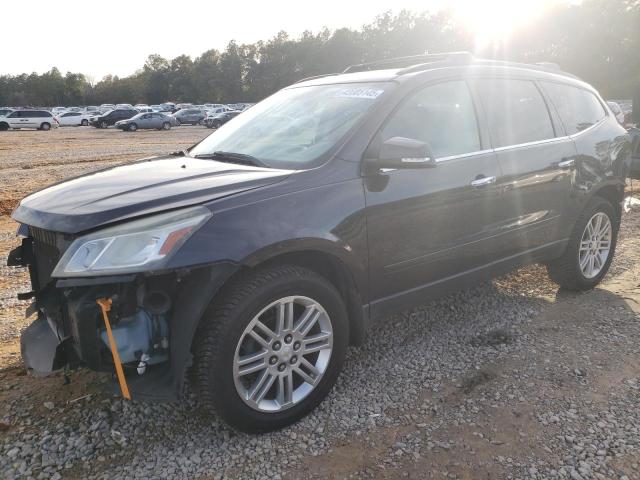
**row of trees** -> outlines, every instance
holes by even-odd
[[[392,57],[424,53],[463,50],[475,51],[479,56],[529,62],[546,61],[555,62],[593,84],[609,97],[632,97],[640,87],[640,0],[586,0],[579,4],[559,4],[549,9],[539,21],[511,35],[508,41],[497,42],[479,51],[475,48],[473,36],[458,23],[451,12],[443,11],[434,14],[403,11],[397,15],[383,14],[360,30],[344,29],[306,32],[299,38],[290,38],[284,31],[268,41],[246,44],[229,43],[224,51],[211,49],[194,59],[183,54],[169,61],[159,55],[150,55],[143,67],[134,74],[126,77],[107,76],[94,85],[83,74],[67,72],[65,76],[55,68],[41,75],[35,73],[0,77],[0,105],[83,105],[107,103],[159,103],[166,101],[221,102],[258,101],[273,92],[304,77],[339,71],[352,64]]]

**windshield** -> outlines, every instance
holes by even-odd
[[[310,86],[281,90],[230,121],[193,148],[189,153],[193,156],[210,155],[217,151],[232,152],[254,157],[270,167],[296,169],[308,168],[324,162],[350,130],[357,124],[379,99],[382,94],[392,83],[359,83]]]

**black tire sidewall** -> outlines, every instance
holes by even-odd
[[[218,339],[220,346],[217,365],[209,365],[210,379],[209,383],[213,389],[215,408],[228,423],[241,430],[251,432],[270,431],[289,425],[309,413],[330,391],[341,370],[348,343],[348,322],[345,308],[340,296],[330,284],[315,274],[307,277],[281,278],[255,291],[247,301],[242,303],[233,311],[231,320],[226,322],[223,329],[218,331]],[[281,412],[265,413],[257,411],[245,404],[236,391],[233,374],[233,362],[238,341],[251,319],[265,307],[277,299],[293,295],[306,296],[313,299],[322,305],[331,320],[333,331],[333,349],[328,367],[315,389],[299,404]]]
[[[589,203],[577,221],[568,244],[566,254],[569,260],[568,265],[571,270],[570,274],[574,277],[577,285],[581,290],[587,290],[595,287],[607,273],[613,259],[617,242],[620,220],[614,208],[611,203],[604,199],[599,197],[594,197]],[[606,213],[612,225],[612,236],[609,254],[604,266],[597,276],[591,278],[586,278],[583,274],[579,264],[579,248],[582,237],[588,221],[598,212]]]

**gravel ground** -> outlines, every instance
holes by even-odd
[[[125,402],[104,392],[110,377],[81,370],[70,373],[66,385],[62,373],[42,379],[25,376],[17,356],[0,356],[0,477],[5,478],[197,478],[209,479],[314,478],[401,478],[640,479],[640,345],[640,269],[638,262],[640,208],[625,215],[619,247],[611,272],[602,287],[583,295],[561,292],[536,265],[386,319],[362,347],[350,349],[343,373],[331,394],[313,413],[295,425],[278,432],[257,436],[237,433],[203,413],[189,387],[182,404],[152,404]],[[0,268],[0,348],[16,353],[18,331],[27,323],[17,316],[21,307],[10,297],[27,287],[24,271]],[[14,224],[0,216],[0,265],[14,239],[9,233]]]

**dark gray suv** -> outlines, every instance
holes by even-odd
[[[22,354],[27,367],[44,373],[71,364],[116,373],[124,398],[167,400],[179,397],[187,370],[191,367],[204,403],[241,431],[267,431],[290,424],[309,412],[327,395],[339,375],[348,345],[361,344],[369,327],[392,312],[537,261],[546,264],[553,279],[566,289],[587,290],[598,284],[607,272],[615,250],[630,151],[630,139],[596,91],[586,83],[553,67],[477,60],[467,53],[406,58],[351,67],[344,73],[305,80],[273,94],[186,151],[107,169],[49,187],[25,198],[12,215],[21,225],[22,244],[9,256],[9,265],[29,265],[33,289],[20,297],[33,299],[38,318],[22,335]]]

